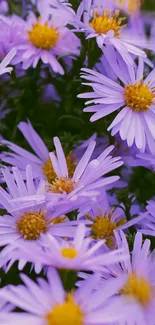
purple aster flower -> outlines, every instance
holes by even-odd
[[[75,25],[79,25],[79,29],[85,33],[88,39],[92,38],[96,38],[97,43],[100,48],[104,53],[105,47],[108,54],[107,58],[109,62],[113,56],[114,58],[118,52],[125,62],[129,65],[133,65],[133,61],[135,57],[140,56],[144,59],[146,56],[145,52],[141,48],[153,49],[154,47],[153,43],[147,41],[146,37],[142,38],[137,37],[131,38],[128,32],[127,28],[123,30],[123,24],[124,18],[119,18],[119,11],[113,10],[114,5],[109,1],[99,6],[98,1],[93,2],[93,0],[91,1],[83,0],[80,4]],[[111,48],[114,50],[111,53]]]
[[[76,221],[70,221],[64,214],[58,215],[57,210],[54,215],[49,211],[42,192],[42,184],[36,187],[33,181],[32,172],[30,166],[27,166],[26,171],[26,182],[23,181],[22,176],[17,168],[13,168],[13,175],[6,169],[3,170],[3,175],[8,188],[8,192],[1,188],[0,189],[0,201],[4,209],[8,210],[7,214],[0,218],[0,246],[6,246],[1,252],[2,261],[5,265],[9,260],[10,262],[7,268],[10,268],[16,259],[15,255],[17,244],[21,253],[21,257],[19,261],[19,269],[23,268],[27,261],[22,259],[22,248],[26,243],[28,241],[32,250],[36,246],[44,247],[43,240],[41,235],[50,233],[54,236],[63,237],[73,237],[75,230],[75,226],[80,222]],[[36,263],[35,268],[40,271],[40,267]]]
[[[84,224],[79,224],[76,231],[75,235],[72,241],[60,240],[59,241],[51,235],[46,236],[45,240],[44,251],[36,247],[32,252],[29,243],[23,246],[22,257],[34,263],[41,263],[42,265],[51,266],[60,269],[74,270],[97,271],[103,271],[106,266],[112,264],[121,260],[124,260],[125,256],[122,250],[113,250],[112,252],[104,253],[104,249],[101,250],[105,244],[105,240],[101,240],[95,243],[90,237],[85,238],[88,231]],[[17,254],[18,258],[21,256],[18,253],[18,246],[17,248]]]
[[[120,178],[117,176],[102,177],[107,173],[119,167],[123,164],[119,157],[112,158],[109,154],[110,154],[114,147],[112,145],[105,150],[94,160],[90,160],[95,147],[95,141],[91,142],[88,147],[81,159],[78,163],[76,167],[72,177],[69,177],[68,169],[65,156],[59,139],[56,136],[54,139],[54,143],[56,151],[56,156],[54,153],[50,153],[50,157],[52,162],[53,167],[57,176],[52,184],[47,185],[47,191],[50,191],[48,196],[50,201],[54,195],[54,197],[58,196],[58,200],[74,201],[81,197],[92,198],[98,194],[96,190],[107,185],[113,183]]]
[[[22,50],[21,58],[21,62],[23,62],[23,68],[26,69],[32,66],[35,68],[40,60],[45,64],[49,64],[54,72],[64,74],[64,70],[58,60],[58,57],[72,56],[71,57],[79,55],[80,40],[75,36],[73,32],[66,27],[61,23],[61,19],[57,20],[57,17],[52,16],[52,18],[47,17],[45,8],[45,13],[40,11],[40,17],[38,18],[31,12],[27,19],[26,24],[26,44],[19,46],[19,49]]]
[[[90,99],[85,103],[89,105],[93,103],[95,104],[84,109],[85,112],[94,112],[94,115],[90,119],[92,122],[104,117],[118,110],[119,112],[107,130],[112,130],[112,136],[119,132],[121,139],[126,140],[129,147],[135,142],[136,147],[143,153],[147,147],[153,154],[155,150],[154,142],[155,138],[154,125],[155,117],[154,113],[155,109],[155,93],[154,89],[155,81],[155,69],[143,80],[144,63],[140,59],[138,67],[132,67],[128,70],[127,66],[121,61],[114,61],[110,63],[115,66],[115,71],[123,84],[123,86],[99,73],[89,69],[82,69],[82,73],[81,77],[87,81],[85,84],[91,86],[93,90],[92,92],[78,95],[80,96],[78,97]]]
[[[62,324],[62,323],[70,325],[100,325],[113,323],[123,319],[126,311],[125,304],[122,304],[120,297],[113,298],[113,291],[111,287],[110,288],[106,287],[106,291],[96,290],[96,286],[100,279],[98,275],[94,275],[84,282],[82,286],[72,292],[65,292],[62,283],[55,270],[51,269],[48,273],[48,281],[38,278],[37,283],[34,282],[24,274],[20,275],[25,285],[15,286],[9,286],[9,292],[2,293],[2,297],[3,297],[24,311],[25,312],[1,313],[0,318],[1,325],[14,325],[21,324],[25,325],[29,322],[29,325],[43,325]]]
[[[91,237],[95,239],[95,240],[104,239],[107,246],[112,249],[117,247],[115,236],[115,231],[118,231],[122,229],[125,230],[141,221],[146,215],[141,214],[140,216],[134,218],[127,222],[127,221],[123,204],[120,204],[115,196],[108,195],[106,191],[102,190],[100,192],[100,196],[98,196],[96,202],[92,203],[93,202],[87,203],[80,209],[80,212],[77,217],[81,220],[86,219],[90,220]],[[135,209],[132,205],[132,212],[134,215]]]
[[[124,248],[129,258],[122,263],[118,264],[111,268],[111,274],[113,278],[113,286],[117,285],[117,280],[121,284],[120,288],[119,293],[129,305],[130,309],[130,314],[127,313],[126,319],[122,324],[145,324],[152,325],[154,324],[155,310],[155,299],[154,286],[155,282],[154,275],[155,266],[154,253],[150,254],[150,242],[147,238],[143,243],[142,234],[138,232],[135,237],[132,255],[131,255],[125,235],[122,231],[120,234],[116,234],[116,238],[117,242],[119,248]]]
[[[133,325],[154,325],[154,317],[155,311],[154,307],[155,303],[154,282],[155,284],[154,275],[155,263],[154,256],[154,252],[150,254],[150,241],[147,239],[143,241],[141,233],[138,232],[135,237],[133,249],[131,254],[126,237],[124,233],[120,231],[120,233],[115,233],[117,243],[118,247],[124,249],[128,257],[124,262],[117,263],[114,265],[108,267],[108,272],[102,274],[102,278],[98,285],[99,288],[104,291],[105,285],[110,285],[113,289],[122,299],[128,305],[129,309],[126,314],[125,319],[119,324],[124,325],[130,324]],[[81,272],[79,274],[80,278],[87,279],[91,277],[91,276],[85,273]],[[83,284],[80,280],[77,284],[79,287]]]
[[[9,65],[10,63],[14,57],[16,53],[16,50],[14,49],[12,49],[4,58],[2,62],[0,64],[0,75],[4,74],[5,73],[10,73],[13,69],[12,67],[8,67],[8,63]]]
[[[22,173],[24,178],[25,170],[27,165],[31,165],[33,173],[33,178],[41,178],[48,181],[50,183],[55,180],[56,175],[53,168],[51,161],[49,157],[49,153],[48,149],[45,144],[41,138],[34,129],[29,121],[27,122],[19,122],[18,128],[22,133],[25,138],[31,147],[35,154],[34,154],[11,142],[4,140],[3,139],[2,144],[6,145],[13,152],[3,152],[0,156],[1,160],[6,163],[13,166],[17,166]],[[69,173],[71,176],[76,165],[75,159],[74,158],[74,154],[70,153],[66,158],[69,171]]]

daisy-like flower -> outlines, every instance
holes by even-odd
[[[52,165],[51,161],[49,157],[49,153],[48,149],[45,144],[41,138],[34,129],[29,121],[27,122],[20,122],[18,126],[19,129],[31,147],[35,154],[33,154],[27,150],[26,150],[19,146],[9,141],[3,140],[1,143],[7,146],[12,152],[4,152],[0,154],[1,160],[6,163],[13,166],[17,166],[22,173],[24,178],[25,170],[27,165],[31,165],[33,173],[33,178],[41,178],[48,181],[50,183],[55,180],[56,174]],[[74,170],[76,165],[74,158],[74,154],[70,153],[66,158],[69,171],[69,175],[72,176]]]
[[[10,213],[0,217],[0,245],[1,247],[5,246],[1,252],[1,256],[4,260],[4,264],[9,261],[8,269],[13,264],[16,259],[14,256],[17,244],[21,253],[22,251],[22,246],[26,245],[26,241],[30,243],[31,250],[33,251],[34,247],[38,246],[42,249],[44,245],[42,238],[42,234],[46,235],[50,232],[53,236],[62,237],[73,237],[75,232],[75,226],[79,223],[76,221],[69,221],[67,217],[64,214],[58,215],[56,211],[54,216],[48,209],[45,201],[45,197],[42,193],[43,190],[42,183],[36,187],[34,183],[30,166],[28,166],[26,170],[26,183],[23,181],[22,176],[17,168],[13,168],[13,175],[6,169],[2,172],[8,188],[8,192],[1,188],[0,189],[0,201],[4,209],[5,209]],[[19,269],[23,268],[27,261],[22,259],[22,253],[19,262]],[[40,266],[35,265],[36,271],[40,270]]]
[[[105,191],[101,191],[101,193],[97,200],[98,201],[93,204],[87,204],[83,211],[79,213],[79,217],[80,219],[84,217],[91,221],[90,230],[91,228],[91,235],[95,240],[104,239],[107,246],[113,249],[116,245],[115,241],[114,230],[120,229],[122,225],[126,224],[127,221],[124,212],[124,210],[118,207],[113,207],[109,202],[107,193]],[[117,206],[120,204],[115,202]]]
[[[69,56],[74,57],[79,55],[80,41],[73,32],[63,25],[63,19],[61,23],[61,19],[57,20],[57,17],[52,16],[50,19],[50,15],[47,16],[47,11],[45,7],[42,13],[41,11],[39,19],[31,12],[27,19],[26,26],[26,43],[18,48],[22,51],[21,60],[23,63],[23,68],[26,69],[32,66],[35,68],[40,60],[45,64],[49,64],[55,73],[64,74],[64,70],[62,66],[59,62],[58,57],[62,57]]]
[[[5,57],[1,63],[0,64],[0,75],[4,74],[5,73],[10,73],[13,69],[13,68],[8,66],[14,57],[16,53],[16,50],[14,49],[12,49]]]
[[[155,311],[155,295],[154,291],[155,279],[154,277],[155,265],[154,253],[150,254],[150,242],[147,238],[143,243],[142,234],[138,232],[135,237],[133,251],[131,256],[130,251],[128,245],[125,234],[121,231],[120,234],[116,234],[116,238],[118,246],[125,249],[128,255],[128,259],[119,265],[115,265],[111,273],[112,277],[116,277],[116,282],[114,279],[113,286],[117,285],[117,281],[122,281],[120,288],[119,293],[125,301],[129,304],[130,308],[130,314],[127,313],[126,318],[123,324],[143,324],[154,325]]]
[[[21,324],[25,325],[29,322],[29,325],[55,325],[53,324],[61,325],[62,323],[70,325],[97,325],[110,324],[118,321],[124,318],[124,314],[126,311],[125,305],[121,304],[120,298],[112,298],[113,292],[112,288],[106,288],[106,291],[96,290],[96,287],[99,280],[99,275],[94,275],[84,282],[84,284],[79,288],[70,292],[65,292],[62,283],[55,270],[50,270],[48,273],[48,281],[38,278],[37,283],[34,282],[24,274],[20,275],[25,285],[16,286],[9,286],[8,292],[2,293],[2,296],[6,298],[9,302],[13,303],[25,312],[0,313],[0,321],[1,325],[14,325]]]
[[[125,18],[120,17],[119,12],[114,9],[114,5],[109,0],[106,2],[101,4],[101,1],[92,1],[83,0],[80,5],[78,10],[77,17],[75,25],[79,25],[79,29],[85,33],[88,39],[92,38],[96,38],[97,43],[99,47],[104,53],[105,47],[109,56],[107,56],[108,62],[119,53],[127,65],[133,65],[133,61],[135,57],[140,56],[144,59],[146,56],[145,52],[140,48],[147,48],[153,49],[154,45],[150,43],[144,38],[140,39],[138,37],[131,39],[126,30],[123,33],[124,21]],[[111,48],[113,48],[113,52],[111,52]]]
[[[143,152],[144,152],[147,147],[152,153],[155,152],[155,147],[154,143],[155,137],[154,127],[155,115],[155,69],[150,73],[144,81],[143,78],[143,72],[144,68],[143,61],[139,59],[139,63],[138,67],[128,69],[126,65],[120,60],[118,64],[115,60],[110,64],[115,65],[115,71],[123,84],[122,86],[117,82],[113,81],[99,73],[89,69],[82,69],[82,78],[90,82],[84,84],[91,86],[93,90],[92,92],[79,95],[79,97],[91,99],[86,104],[94,103],[96,105],[91,105],[84,109],[85,112],[92,112],[96,113],[91,118],[92,122],[104,117],[118,110],[119,112],[107,130],[112,130],[112,136],[119,132],[121,139],[126,140],[129,147],[135,142],[138,149]]]
[[[111,252],[105,253],[103,247],[105,243],[105,240],[101,240],[94,244],[92,239],[89,237],[85,238],[86,234],[88,231],[84,224],[79,224],[76,231],[73,241],[62,240],[57,241],[54,237],[49,235],[45,239],[44,251],[37,248],[32,251],[29,247],[29,243],[23,247],[23,251],[22,253],[24,258],[34,263],[39,263],[46,266],[51,266],[60,269],[74,270],[97,271],[103,271],[106,266],[114,263],[124,259],[125,257],[122,250],[115,250]],[[18,249],[17,247],[17,256],[19,257]]]
[[[113,158],[111,156],[107,156],[110,154],[114,147],[112,145],[105,150],[94,160],[90,160],[96,144],[95,141],[90,142],[88,147],[81,159],[78,163],[76,167],[72,177],[69,176],[66,160],[61,144],[58,138],[56,136],[54,139],[54,143],[56,151],[56,156],[54,153],[50,153],[50,157],[52,162],[53,167],[57,176],[52,184],[47,185],[47,189],[49,198],[50,201],[54,195],[55,198],[57,196],[59,201],[63,200],[72,201],[82,197],[89,198],[87,197],[93,198],[99,193],[95,191],[98,189],[114,182],[120,178],[117,176],[102,177],[107,173],[119,167],[123,164],[119,157]]]
[[[95,203],[90,202],[86,204],[80,210],[78,217],[80,220],[87,219],[91,222],[89,226],[91,231],[91,237],[95,239],[95,240],[99,240],[104,239],[107,246],[112,249],[117,247],[115,236],[115,231],[118,231],[122,229],[125,230],[141,221],[145,216],[143,215],[136,217],[129,221],[127,221],[124,209],[122,204],[120,204],[116,198],[108,195],[105,190],[100,190],[101,194],[97,199]],[[136,209],[132,209],[133,211]]]

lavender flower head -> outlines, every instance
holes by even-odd
[[[104,248],[105,240],[101,240],[95,243],[88,235],[88,230],[83,223],[79,223],[74,236],[73,240],[58,240],[50,235],[46,236],[44,244],[44,250],[40,250],[39,246],[33,249],[33,252],[30,248],[31,245],[28,243],[23,247],[22,256],[18,251],[18,246],[16,253],[18,258],[22,257],[29,261],[33,263],[39,263],[42,265],[56,267],[54,268],[65,270],[79,270],[92,271],[94,272],[99,271],[103,271],[107,265],[113,264],[116,262],[124,260],[126,257],[124,254],[123,250],[113,250],[112,252],[104,253]]]
[[[63,25],[63,21],[57,19],[57,17],[52,16],[52,19],[49,14],[47,16],[47,11],[45,6],[41,6],[42,10],[38,19],[32,11],[27,18],[26,25],[26,32],[25,30],[26,43],[18,48],[22,51],[21,58],[21,62],[23,62],[23,69],[27,69],[32,65],[34,69],[40,60],[45,64],[49,64],[55,73],[64,74],[64,70],[61,64],[59,62],[58,57],[72,56],[70,57],[78,56],[80,43],[79,39],[75,36],[73,32]]]
[[[123,263],[117,264],[110,270],[112,278],[113,286],[118,286],[119,281],[120,285],[119,293],[122,297],[128,304],[130,309],[130,314],[127,313],[126,318],[123,324],[145,324],[154,325],[155,304],[154,283],[155,283],[154,274],[155,267],[154,252],[150,253],[150,242],[147,238],[143,243],[142,234],[139,232],[137,232],[134,242],[133,250],[131,256],[130,252],[125,234],[121,231],[120,234],[116,234],[116,238],[118,247],[124,248],[128,255],[128,259],[126,259]]]
[[[78,196],[87,196],[95,195],[94,189],[116,181],[119,177],[113,176],[103,179],[100,178],[106,173],[122,165],[119,157],[111,158],[112,157],[107,155],[113,150],[113,145],[107,149],[97,157],[91,161],[90,160],[95,147],[95,142],[92,141],[78,163],[74,159],[74,155],[69,154],[66,158],[59,140],[55,137],[54,142],[57,154],[58,160],[53,153],[49,153],[47,148],[40,137],[35,131],[29,121],[28,123],[21,122],[18,127],[21,131],[37,155],[30,153],[26,150],[8,141],[4,140],[1,142],[8,146],[13,151],[12,153],[4,152],[1,155],[2,161],[18,167],[21,171],[24,177],[24,170],[29,163],[32,167],[34,178],[41,178],[47,180],[48,184],[50,200],[57,197],[61,198],[67,196],[69,198]],[[86,194],[87,189],[88,193]]]
[[[87,201],[87,198],[93,198],[98,194],[97,189],[101,188],[118,180],[119,178],[116,176],[102,177],[107,173],[119,167],[123,164],[119,157],[113,158],[109,155],[113,149],[113,145],[109,147],[105,150],[95,159],[91,160],[92,155],[96,144],[95,141],[90,142],[88,147],[81,159],[78,163],[75,169],[72,177],[69,177],[68,169],[65,156],[59,139],[56,136],[54,139],[54,143],[56,151],[56,156],[54,153],[50,153],[52,164],[56,174],[56,177],[54,182],[48,186],[49,200],[56,196],[61,203],[61,200],[72,201],[77,200],[81,197],[84,197]]]
[[[106,245],[111,249],[113,249],[117,247],[115,236],[115,231],[119,232],[121,229],[125,231],[130,227],[136,224],[146,216],[142,215],[135,218],[133,218],[129,221],[127,221],[123,204],[120,204],[115,196],[110,196],[103,188],[100,192],[100,196],[98,196],[96,202],[92,203],[93,202],[87,203],[86,202],[85,206],[81,207],[80,211],[78,215],[79,221],[85,219],[90,221],[90,225],[89,225],[91,233],[90,232],[91,237],[97,240],[105,240]]]
[[[33,282],[30,278],[23,274],[21,274],[21,278],[25,285],[15,286],[9,286],[9,292],[3,292],[2,297],[13,303],[25,312],[1,313],[0,316],[0,321],[2,325],[15,325],[18,323],[25,325],[29,322],[30,325],[42,324],[51,325],[54,323],[59,325],[63,323],[70,325],[74,324],[77,325],[97,325],[114,324],[112,323],[124,319],[126,311],[126,304],[121,303],[120,297],[113,298],[114,291],[107,287],[105,292],[100,290],[95,290],[100,279],[99,275],[94,275],[84,282],[82,286],[72,292],[65,292],[63,285],[56,271],[52,269],[48,272],[48,282],[40,278],[37,279],[37,283]],[[25,301],[25,294],[27,298]]]
[[[106,1],[101,4],[101,1],[91,1],[83,0],[81,3],[77,12],[77,18],[75,24],[75,26],[79,25],[79,29],[85,33],[88,39],[92,38],[96,38],[97,43],[99,47],[104,52],[105,48],[109,55],[107,56],[108,62],[119,53],[122,58],[126,63],[128,65],[133,65],[133,61],[135,57],[139,57],[145,58],[146,56],[145,52],[141,49],[145,48],[150,49],[154,49],[153,43],[147,41],[146,37],[140,39],[139,37],[135,37],[131,39],[126,28],[124,33],[123,31],[124,25],[124,18],[119,18],[119,11],[116,11],[114,4],[110,1]],[[112,47],[113,51],[110,51]]]
[[[126,140],[129,147],[135,142],[136,147],[143,153],[147,148],[153,154],[155,150],[154,142],[155,138],[154,125],[155,114],[154,116],[155,106],[155,94],[154,90],[155,78],[154,80],[155,73],[154,69],[143,81],[144,68],[144,64],[143,60],[139,60],[139,65],[128,69],[120,59],[119,63],[115,60],[110,62],[115,68],[115,72],[123,84],[122,85],[106,77],[101,74],[89,69],[82,69],[82,73],[81,77],[87,81],[84,84],[91,86],[93,90],[92,92],[79,95],[79,97],[90,99],[85,103],[89,106],[83,110],[86,112],[94,112],[94,115],[89,119],[93,122],[106,116],[118,110],[120,110],[108,128],[108,131],[112,130],[112,134],[113,136],[119,132],[121,139]],[[89,105],[93,103],[94,105]]]
[[[1,252],[2,262],[4,258],[4,264],[9,263],[6,269],[9,269],[16,259],[16,251],[18,246],[21,255],[19,259],[19,269],[23,268],[28,261],[22,258],[22,249],[29,241],[32,252],[35,246],[42,247],[44,246],[42,238],[42,234],[46,235],[50,232],[53,236],[64,237],[73,237],[75,232],[75,227],[78,223],[78,221],[71,221],[62,213],[61,215],[55,214],[55,216],[49,211],[45,199],[43,182],[36,186],[33,180],[32,171],[29,165],[26,170],[26,184],[23,180],[21,174],[17,168],[13,168],[13,174],[10,173],[8,169],[3,169],[3,176],[9,191],[5,191],[1,186],[0,191],[0,201],[3,208],[7,210],[7,214],[0,218],[0,247],[5,246]],[[36,263],[35,266],[36,272],[41,269],[41,265]]]

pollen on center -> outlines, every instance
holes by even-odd
[[[102,15],[99,15],[98,11],[96,10],[95,9],[94,15],[89,24],[95,31],[98,34],[107,34],[110,30],[114,31],[114,35],[117,36],[119,36],[120,31],[123,26],[122,25],[124,18],[119,18],[119,11],[117,11],[113,14],[108,10],[104,11]]]
[[[143,276],[139,276],[134,272],[128,276],[127,284],[126,282],[125,286],[120,290],[120,292],[118,293],[128,295],[128,296],[132,296],[137,299],[137,300],[141,305],[145,306],[149,304],[151,300],[151,289],[149,284],[147,280]]]
[[[40,19],[38,19],[38,22],[34,24],[33,25],[32,29],[29,31],[28,32],[28,36],[30,41],[35,47],[40,48],[45,50],[49,50],[55,46],[59,37],[59,35],[57,31],[54,27],[50,27],[47,22],[43,25],[40,24]]]
[[[95,239],[105,239],[106,241],[107,246],[111,247],[112,246],[114,245],[114,230],[118,227],[122,225],[126,222],[125,219],[122,219],[117,222],[112,221],[112,218],[113,210],[108,214],[106,213],[102,216],[97,216],[94,218],[87,216],[87,218],[93,222],[91,226],[92,236]]]
[[[56,174],[55,172],[50,158],[48,158],[45,163],[42,167],[43,172],[48,182],[49,183],[51,184],[56,178]],[[66,161],[68,169],[69,177],[72,177],[75,170],[77,164],[76,163],[74,155],[71,151],[66,157]]]
[[[20,217],[19,220],[17,220],[16,224],[18,232],[21,234],[24,239],[29,240],[36,240],[40,238],[41,233],[46,233],[48,229],[49,225],[49,221],[46,216],[45,216],[43,211],[35,211],[30,212],[27,212]]]
[[[74,259],[78,254],[78,252],[75,248],[71,247],[66,247],[62,249],[61,252],[62,256],[65,258]]]
[[[83,325],[83,321],[84,315],[79,305],[75,303],[74,298],[75,297],[71,294],[68,294],[64,303],[55,305],[51,312],[46,315],[47,323],[47,325],[60,325],[64,324],[69,325]]]
[[[148,110],[153,102],[155,96],[154,94],[148,86],[148,84],[143,84],[141,80],[140,82],[137,83],[132,85],[132,84],[126,86],[124,91],[125,101],[127,106],[133,110],[137,112],[144,112]]]
[[[63,177],[61,178],[56,178],[54,182],[51,184],[49,184],[49,190],[53,192],[54,193],[61,193],[61,194],[65,192],[68,194],[72,192],[75,188],[75,183],[71,178],[67,178]]]

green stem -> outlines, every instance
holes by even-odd
[[[70,270],[63,269],[59,270],[59,274],[61,278],[64,288],[67,291],[72,291],[70,290],[74,289],[77,278],[77,272],[73,270],[74,271]]]

